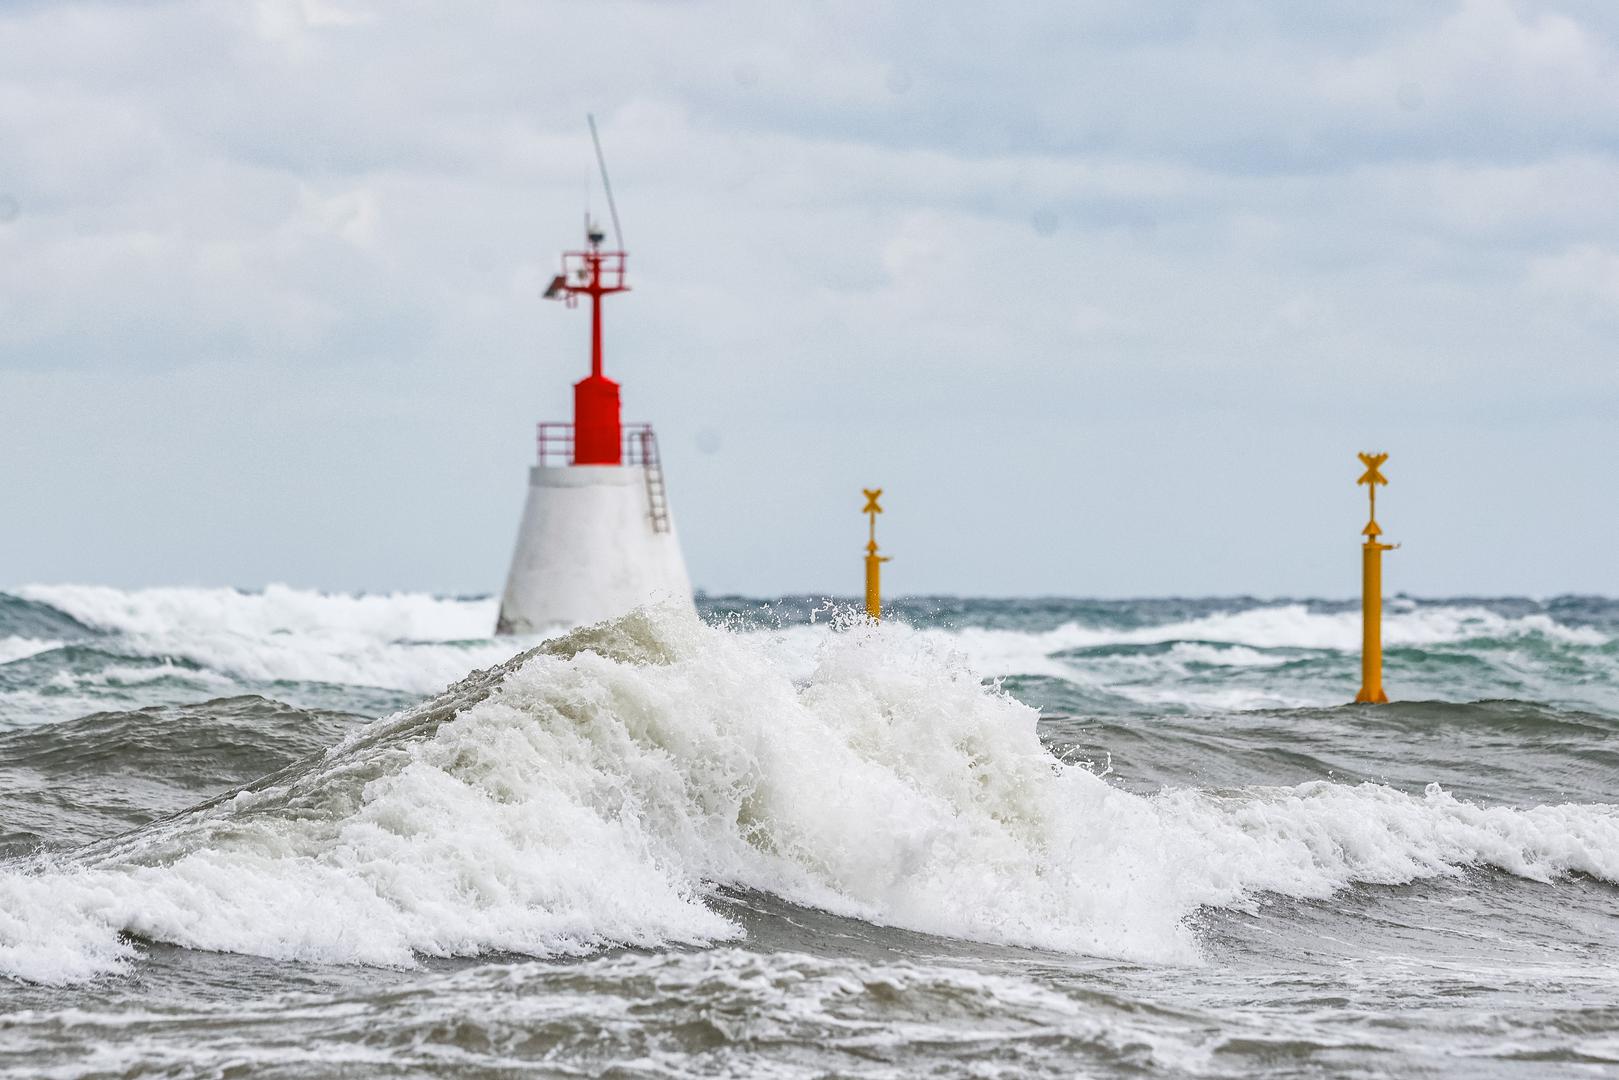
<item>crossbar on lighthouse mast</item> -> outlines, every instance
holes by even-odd
[[[606,234],[586,216],[586,250],[563,252],[563,272],[554,278],[544,295],[550,299],[562,299],[573,307],[581,296],[589,297],[591,309],[591,373],[574,385],[573,465],[619,465],[622,461],[622,428],[619,384],[603,375],[603,322],[602,301],[605,296],[630,290],[625,281],[626,251],[601,249]]]

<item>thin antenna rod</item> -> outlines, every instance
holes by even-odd
[[[624,249],[623,237],[609,180],[604,156],[593,114],[586,114],[603,181],[605,195],[608,202],[613,225],[616,244],[620,250]]]

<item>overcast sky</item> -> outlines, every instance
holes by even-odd
[[[1358,589],[1359,449],[1386,450],[1387,587],[1424,595],[1619,591],[1619,4],[1525,0],[1049,4],[805,3],[14,3],[0,2],[0,586],[43,581],[498,592],[508,563],[538,420],[568,418],[570,384],[588,369],[588,314],[539,299],[561,249],[577,245],[594,167],[584,114],[599,117],[636,290],[608,302],[608,373],[623,381],[626,419],[656,422],[693,582],[712,592],[859,591],[863,486],[885,487],[886,578],[894,592],[1114,595],[1235,593],[1348,596]]]

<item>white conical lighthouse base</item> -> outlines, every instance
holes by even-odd
[[[692,605],[692,591],[672,518],[665,515],[666,532],[655,528],[644,465],[570,465],[531,467],[528,494],[499,613],[496,634],[539,634],[614,618],[642,605],[672,601]]]

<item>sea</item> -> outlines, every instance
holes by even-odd
[[[879,626],[821,597],[699,597],[698,613],[666,606],[543,639],[493,639],[496,601],[485,597],[53,584],[0,591],[0,1077],[1580,1077],[1619,1076],[1619,601],[1591,597],[1390,599],[1386,614],[1388,705],[1350,705],[1359,683],[1359,605],[1319,599],[901,599]]]

